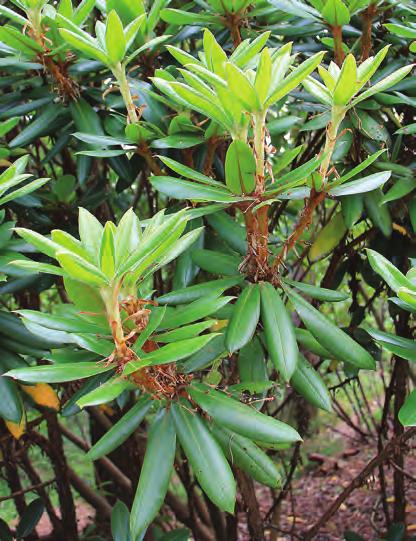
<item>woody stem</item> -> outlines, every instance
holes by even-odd
[[[290,251],[295,247],[296,243],[301,237],[305,230],[310,226],[314,211],[325,198],[326,194],[325,187],[332,156],[334,151],[338,132],[341,123],[345,116],[346,111],[345,107],[337,106],[333,106],[331,121],[327,127],[326,140],[324,150],[324,158],[321,164],[319,172],[322,180],[322,191],[318,191],[313,187],[303,209],[301,216],[295,228],[291,234],[286,240],[279,254],[273,263],[272,269],[277,272],[285,260]]]
[[[123,328],[120,313],[120,307],[118,299],[119,287],[109,287],[107,288],[102,288],[100,292],[106,308],[107,317],[115,344],[117,352],[122,352],[125,348],[125,340]]]
[[[334,43],[334,51],[335,61],[338,66],[341,66],[343,62],[345,56],[342,45],[343,45],[342,38],[342,26],[336,25],[337,26],[332,26],[332,30]]]
[[[127,79],[125,67],[120,63],[112,69],[114,75],[118,83],[121,94],[127,110],[128,119],[130,123],[138,123],[139,119],[133,99],[130,91],[130,87]]]

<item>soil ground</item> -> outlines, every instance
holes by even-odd
[[[375,452],[375,441],[363,442],[353,439],[346,426],[340,426],[339,430],[344,433],[345,437],[328,429],[320,433],[316,448],[322,448],[322,442],[331,442],[330,449],[337,449],[337,453],[325,455],[306,449],[304,455],[304,469],[299,478],[294,480],[290,497],[282,504],[279,528],[266,530],[266,539],[276,541],[289,541],[302,539],[302,533],[311,527],[338,495],[373,457]],[[384,516],[381,505],[378,472],[377,470],[364,486],[354,491],[350,497],[330,520],[316,537],[314,541],[342,541],[346,530],[352,530],[360,535],[367,541],[372,541],[381,537],[385,529]],[[407,489],[407,515],[408,535],[416,535],[416,454],[413,449],[406,457]],[[87,505],[78,501],[77,512],[80,533],[94,520],[94,510]],[[262,516],[265,516],[272,502],[270,490],[259,485],[257,491]],[[391,494],[393,467],[388,465],[385,469],[388,489],[387,498],[388,504],[391,510],[395,499]],[[240,517],[238,541],[251,541],[243,512]],[[50,524],[45,514],[37,528],[38,535],[47,536],[50,532]],[[410,442],[414,449],[416,442]]]

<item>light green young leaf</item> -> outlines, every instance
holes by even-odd
[[[356,92],[357,70],[356,61],[354,55],[348,54],[345,59],[333,94],[333,100],[335,105],[346,105],[355,94]]]
[[[341,26],[346,25],[350,22],[350,17],[349,10],[341,0],[327,0],[321,12],[322,17],[332,26]]]
[[[227,56],[223,49],[219,45],[214,36],[208,29],[205,29],[203,37],[203,44],[205,56],[205,62],[208,69],[214,73],[223,77],[224,73],[225,64],[227,60]]]
[[[93,362],[78,362],[74,363],[65,363],[53,365],[34,366],[14,369],[3,375],[27,382],[34,382],[57,383],[71,381],[85,378],[108,371],[112,369],[111,365],[107,366]]]
[[[389,49],[390,45],[387,45],[379,51],[374,57],[370,57],[358,66],[357,73],[357,92],[369,81],[372,76],[376,71],[384,59]]]
[[[124,57],[126,50],[126,40],[122,23],[116,11],[112,10],[107,16],[107,21],[105,35],[105,42],[108,56],[112,65],[117,65]]]
[[[360,193],[363,193],[371,191],[383,185],[389,179],[391,175],[391,171],[382,172],[373,174],[350,182],[347,182],[339,186],[333,188],[329,187],[330,194],[334,196],[342,196]]]
[[[372,96],[378,93],[383,92],[391,87],[395,85],[408,75],[413,68],[415,64],[410,64],[412,65],[405,66],[395,71],[391,74],[374,85],[367,90],[362,93],[351,102],[351,106],[353,107],[359,103]]]
[[[225,163],[225,172],[226,184],[230,192],[238,195],[245,194],[249,194],[253,192],[255,187],[256,162],[251,147],[246,143],[239,140],[235,140],[230,145],[227,151]]]
[[[268,48],[264,48],[261,54],[256,74],[255,82],[254,85],[256,93],[259,99],[261,104],[263,105],[268,95],[271,81],[272,69],[272,64],[270,52]]]
[[[40,252],[45,254],[52,258],[56,258],[56,253],[61,247],[57,244],[46,237],[28,229],[22,228],[15,228],[14,231],[28,243],[36,247]]]
[[[416,289],[414,284],[398,269],[386,258],[382,255],[373,250],[368,248],[367,253],[369,262],[374,271],[380,275],[387,283],[392,290],[396,292],[401,288],[407,288],[413,291]]]
[[[107,284],[107,279],[98,268],[74,254],[67,252],[57,252],[56,256],[63,269],[72,279],[96,286],[103,286]]]
[[[241,102],[247,111],[251,113],[261,110],[262,107],[258,96],[254,87],[245,74],[237,67],[231,63],[226,63],[226,72],[228,85],[237,100]]]
[[[280,83],[274,90],[272,94],[268,99],[266,103],[268,107],[272,105],[290,92],[300,84],[320,63],[325,53],[326,52],[319,52],[306,60],[284,79]]]
[[[98,261],[98,257],[100,250],[101,242],[103,231],[103,227],[97,219],[87,210],[81,207],[79,209],[79,218],[78,222],[80,238],[83,246],[88,252],[94,261]]]
[[[93,44],[82,36],[68,30],[62,27],[59,31],[64,40],[75,49],[81,52],[88,58],[92,58],[101,62],[106,65],[109,63],[109,59],[102,49],[97,44]]]

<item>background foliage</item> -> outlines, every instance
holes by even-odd
[[[355,489],[376,473],[380,517],[373,521],[374,538],[406,539],[406,506],[414,479],[405,469],[416,423],[413,316],[416,306],[414,244],[416,227],[415,187],[416,11],[412,1],[195,0],[193,1],[14,0],[0,5],[0,431],[2,505],[0,539],[39,539],[35,529],[44,511],[51,521],[50,539],[154,540],[315,539]],[[287,504],[297,478],[307,475],[309,441],[322,437],[322,424],[347,427],[347,434],[359,448],[371,449],[369,462],[312,524],[292,524],[287,531]],[[85,501],[94,509],[96,521],[80,532],[76,518],[78,501]],[[355,530],[355,523],[343,525],[336,540],[344,537],[344,530]],[[362,539],[352,531],[345,533],[345,539]]]

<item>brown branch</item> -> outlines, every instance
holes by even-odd
[[[260,279],[267,279],[269,274],[268,255],[268,218],[267,214],[268,208],[265,206],[259,209],[256,213],[253,213],[250,207],[243,210],[246,228],[248,249],[246,258],[243,264],[245,270],[252,280],[257,281]]]
[[[335,61],[339,67],[343,62],[345,56],[342,45],[343,45],[342,38],[342,26],[337,25],[331,27],[334,41],[334,55]]]
[[[88,408],[88,411],[97,423],[101,425],[102,428],[106,431],[110,430],[112,428],[113,424],[108,418],[98,407],[94,406]]]
[[[377,6],[374,4],[370,4],[364,12],[362,20],[363,22],[362,26],[361,49],[361,61],[365,61],[370,55],[372,47],[372,26],[373,20],[377,13]]]
[[[112,507],[104,497],[98,494],[97,490],[92,488],[82,479],[70,468],[68,466],[67,471],[68,479],[75,490],[79,493],[82,498],[96,509],[99,514],[101,518],[109,519],[111,517]]]
[[[352,382],[357,381],[357,376],[353,376],[344,380],[339,383],[328,388],[329,391],[334,391],[338,389],[342,388]]]
[[[10,457],[6,456],[5,465],[6,480],[11,490],[15,493],[14,500],[15,507],[18,514],[22,516],[26,509],[26,504],[20,478],[18,472],[16,464],[10,460]]]
[[[29,492],[36,491],[49,485],[55,482],[55,479],[51,479],[51,480],[36,484],[29,487],[12,493],[8,496],[6,496],[0,497],[0,503],[17,497],[25,494]]]
[[[338,510],[345,500],[347,500],[354,490],[362,486],[375,468],[386,461],[397,449],[403,447],[407,441],[416,435],[416,426],[409,429],[398,437],[394,438],[384,447],[382,451],[371,460],[349,484],[342,492],[332,503],[318,520],[310,529],[306,531],[303,537],[303,541],[312,541],[319,531]]]
[[[286,258],[288,253],[294,248],[297,242],[301,237],[305,230],[311,225],[312,221],[313,213],[318,206],[326,198],[326,191],[318,192],[314,189],[311,189],[310,195],[306,202],[305,206],[302,212],[301,217],[294,230],[286,240],[281,251],[273,263],[272,268],[277,271]]]
[[[163,173],[157,162],[153,156],[149,147],[146,142],[142,142],[137,149],[137,153],[144,158],[147,164],[150,171],[154,174],[159,176],[163,174]]]
[[[389,463],[393,468],[401,472],[404,476],[405,477],[411,481],[411,482],[416,483],[416,476],[411,475],[411,474],[402,468],[401,468],[392,460],[390,460]]]
[[[347,413],[335,396],[333,397],[334,409],[335,413],[347,424],[355,431],[364,439],[368,439],[371,435],[365,432],[357,425],[351,420],[351,416]],[[345,390],[345,387],[342,389]]]
[[[353,249],[356,245],[361,243],[372,238],[376,233],[376,228],[370,228],[355,239],[346,245],[338,246],[334,251],[331,258],[330,263],[321,282],[320,287],[331,287],[331,283],[337,269],[339,263],[345,255],[353,255]]]
[[[196,533],[201,541],[215,541],[213,534],[208,527],[201,522],[198,517],[194,522],[190,516],[189,511],[186,505],[182,503],[180,499],[175,495],[172,492],[168,491],[165,500],[166,504],[171,508],[175,515],[177,519]]]
[[[129,493],[131,493],[133,489],[132,482],[111,460],[106,457],[100,457],[97,461],[110,475],[113,479],[121,488]],[[86,452],[88,452],[91,447],[86,441],[80,438],[75,434],[74,434],[61,424],[60,429],[63,435],[74,444],[78,447]]]
[[[216,151],[219,144],[221,140],[221,138],[217,136],[212,136],[207,143],[207,151],[204,162],[203,169],[203,174],[210,176],[212,173],[212,167],[215,156]]]
[[[404,475],[401,470],[405,470],[405,460],[403,450],[399,447],[395,447],[393,455],[393,460],[400,469],[395,469],[393,473],[393,492],[394,496],[393,517],[393,522],[405,522],[406,516],[406,502],[405,479]],[[404,428],[399,419],[399,413],[404,403],[407,392],[408,370],[409,370],[408,361],[395,355],[395,365],[397,365],[394,392],[393,412],[394,412],[393,422],[394,436],[399,437],[404,433]],[[409,330],[409,313],[406,312],[399,315],[395,322],[395,331],[397,335],[409,338],[412,336]]]
[[[300,458],[300,443],[296,443],[292,455],[290,462],[290,468],[286,478],[285,483],[277,498],[274,500],[273,504],[267,513],[266,520],[270,518],[274,513],[275,510],[279,507],[280,503],[284,500],[288,493]]]
[[[25,452],[22,458],[22,465],[32,485],[31,489],[36,492],[43,501],[48,515],[53,528],[53,533],[60,538],[64,538],[64,534],[62,522],[57,515],[54,507],[45,487],[56,481],[56,478],[49,481],[43,482],[42,481],[40,476],[32,464],[27,453]]]
[[[63,99],[72,101],[77,99],[80,95],[77,83],[68,76],[68,66],[64,63],[60,62],[56,63],[46,50],[45,53],[39,54],[39,58],[43,65],[45,70],[52,76],[56,83],[59,94]]]
[[[236,48],[242,41],[240,30],[240,26],[241,20],[238,14],[228,13],[224,21],[226,26],[229,28],[234,48]]]
[[[77,526],[75,505],[69,482],[68,466],[64,452],[62,435],[60,431],[56,413],[46,413],[46,418],[48,438],[44,446],[47,450],[50,457],[56,478],[56,485],[62,516],[62,524],[67,541],[79,541]]]
[[[263,521],[260,512],[259,505],[257,500],[253,481],[250,477],[240,470],[236,468],[236,477],[241,494],[243,498],[247,518],[247,522],[251,541],[264,541],[264,536]]]

